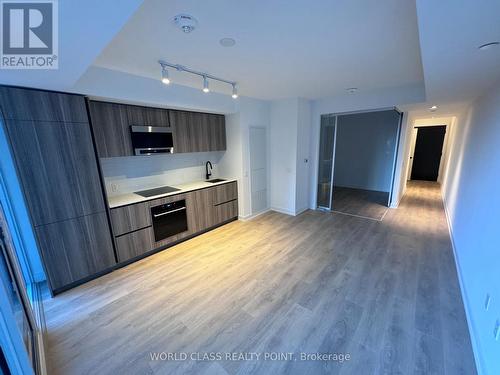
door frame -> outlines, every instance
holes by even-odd
[[[249,206],[250,213],[250,217],[256,216],[266,212],[269,210],[269,195],[270,191],[269,186],[270,182],[269,175],[269,137],[269,132],[267,126],[250,125],[248,129],[248,164],[249,182],[248,180],[250,208]],[[252,169],[252,159],[251,155],[252,151],[251,146],[251,133],[252,129],[264,130],[266,141],[265,149],[266,151],[266,207],[262,210],[258,212],[253,212],[252,197],[252,180],[253,176]]]
[[[442,146],[437,178],[436,182],[440,183],[442,175],[444,162],[443,163],[447,148],[448,137],[450,128],[450,124],[446,123],[442,123],[436,122],[435,124],[427,125],[418,125],[412,124],[412,137],[410,147],[410,153],[409,157],[411,160],[409,163],[407,173],[407,181],[411,181],[411,175],[413,164],[413,160],[416,143],[418,135],[418,128],[438,127],[445,126],[445,133]]]
[[[337,139],[337,125],[338,117],[344,115],[377,112],[393,110],[397,112],[400,116],[400,119],[398,124],[397,135],[395,144],[394,157],[392,169],[392,174],[388,199],[387,207],[391,207],[392,200],[397,169],[399,146],[404,117],[404,112],[395,106],[391,107],[385,107],[374,109],[362,110],[320,114],[320,122],[318,142],[318,149],[316,157],[317,173],[315,184],[315,188],[317,192],[319,181],[319,169],[321,133],[321,120],[323,116],[335,116],[335,134],[332,161],[332,176],[330,184],[330,196],[329,207],[318,206],[318,196],[316,193],[316,201],[315,203],[316,209],[328,211],[332,211],[333,193],[334,172],[335,160],[335,155]]]

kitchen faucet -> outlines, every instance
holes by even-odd
[[[212,174],[211,172],[213,168],[213,167],[210,161],[207,161],[206,164],[206,179],[208,180]],[[210,172],[209,169],[209,165],[210,167]]]

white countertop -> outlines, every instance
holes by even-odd
[[[204,180],[202,181],[195,181],[183,184],[175,185],[168,185],[168,186],[179,189],[178,191],[153,196],[149,197],[144,197],[134,193],[129,193],[111,196],[108,196],[108,204],[110,208],[115,208],[126,205],[148,201],[164,197],[169,196],[180,194],[196,190],[215,186],[220,185],[231,182],[238,181],[234,178],[222,178],[225,180],[220,182],[215,183],[211,183]],[[144,188],[143,191],[150,188]],[[151,187],[152,189],[156,187]]]

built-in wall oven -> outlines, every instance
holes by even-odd
[[[165,153],[174,153],[173,142],[173,135],[172,128],[168,127],[150,126],[131,126],[131,134],[132,146],[133,146],[135,155],[149,155]]]
[[[151,212],[154,232],[155,241],[158,242],[170,237],[188,230],[187,213],[185,200],[181,200],[157,206],[151,208]]]

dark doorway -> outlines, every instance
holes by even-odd
[[[418,180],[437,181],[442,151],[446,130],[446,126],[431,126],[429,127],[419,127],[418,130],[414,153],[411,177],[412,180]]]

